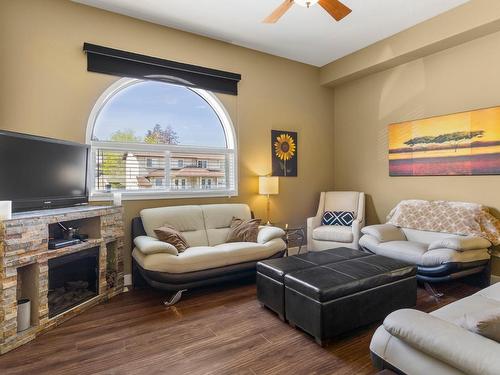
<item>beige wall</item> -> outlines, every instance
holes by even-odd
[[[495,33],[461,45],[361,79],[344,84],[335,88],[334,173],[334,185],[336,189],[353,189],[366,192],[369,197],[367,208],[368,223],[384,222],[389,211],[399,200],[411,198],[459,200],[478,202],[500,210],[500,176],[436,177],[388,177],[387,126],[391,123],[493,106],[500,105],[500,47],[500,33]]]
[[[470,0],[464,4],[414,26],[335,61],[328,64],[321,68],[320,84],[333,86],[391,68],[445,49],[453,47],[489,34],[500,31],[500,2],[496,0]]]
[[[238,133],[239,153],[240,195],[234,199],[158,200],[125,202],[126,227],[128,231],[131,217],[138,215],[140,208],[168,205],[226,202],[247,202],[259,217],[265,216],[265,199],[257,195],[257,175],[270,172],[270,129],[294,130],[299,132],[299,178],[281,178],[280,195],[273,200],[274,221],[304,224],[306,217],[315,213],[319,192],[333,187],[333,163],[332,150],[333,128],[333,90],[319,86],[319,69],[225,43],[155,25],[62,0],[17,0],[2,2],[0,14],[0,78],[0,127],[4,129],[84,142],[87,122],[90,111],[97,98],[117,77],[86,72],[86,58],[82,51],[83,42],[88,42],[194,64],[241,73],[240,93],[237,98],[226,98]],[[129,270],[129,248],[126,252],[126,270]]]

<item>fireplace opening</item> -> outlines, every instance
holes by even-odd
[[[95,247],[90,249],[48,260],[49,276],[49,289],[48,296],[49,318],[57,315],[98,295],[99,265],[99,247]]]

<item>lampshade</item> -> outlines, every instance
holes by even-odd
[[[275,195],[279,193],[279,178],[275,176],[260,176],[259,179],[259,194],[266,195]]]

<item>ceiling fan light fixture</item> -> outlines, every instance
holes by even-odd
[[[337,21],[341,20],[351,13],[352,10],[344,4],[339,0],[283,0],[283,2],[267,17],[263,20],[263,23],[274,24],[295,4],[299,5],[299,6],[308,8],[314,5],[318,4],[332,17]]]
[[[315,5],[320,0],[294,0],[294,3],[300,6],[309,8],[311,6]]]

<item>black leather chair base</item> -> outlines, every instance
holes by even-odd
[[[347,260],[369,256],[370,254],[360,251],[347,248],[338,248],[319,252],[310,252],[303,254],[277,259],[273,259],[257,262],[257,297],[260,303],[278,314],[281,320],[285,320],[285,291],[284,278],[287,273],[310,268],[325,264],[331,264]]]
[[[366,257],[313,267],[303,270],[288,273],[285,277],[285,315],[291,325],[299,327],[313,336],[320,345],[340,334],[385,318],[391,312],[401,308],[407,308],[416,306],[417,283],[416,276],[416,267],[403,262],[376,255],[371,255]]]
[[[256,271],[256,261],[247,262],[216,268],[179,274],[147,270],[141,267],[133,257],[133,288],[142,287],[146,284],[154,288],[172,292],[196,288],[249,277],[255,277]],[[279,259],[284,255],[284,251],[280,251],[268,259]]]

